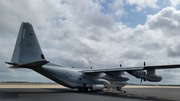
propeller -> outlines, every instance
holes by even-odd
[[[144,66],[146,66],[146,62],[144,62]]]
[[[118,65],[121,67],[122,67],[122,64]],[[122,73],[124,76],[124,71]]]
[[[121,63],[120,66],[121,67],[122,67]]]
[[[146,81],[146,79],[141,78],[140,84],[141,82],[142,84],[142,80]],[[143,69],[143,74],[146,75],[146,73]],[[144,68],[146,66],[146,62],[144,62]]]
[[[142,84],[142,80],[145,81],[147,80],[145,79],[141,78],[140,84]]]
[[[145,83],[146,79],[143,79],[141,78],[140,84],[141,82],[142,84],[142,80],[143,80]]]

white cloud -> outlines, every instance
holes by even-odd
[[[158,0],[147,0],[149,1],[145,0],[127,0],[125,1],[131,5],[137,5],[136,9],[137,11],[141,11],[142,8],[148,8],[146,7],[153,8],[158,8],[158,5],[156,4]]]
[[[123,16],[126,15],[126,11],[125,13],[123,6],[124,8],[124,4],[123,1],[119,0],[115,0],[110,4],[109,5],[109,6],[112,10],[114,17],[115,15],[117,19],[119,19]],[[118,17],[120,18],[117,18]]]
[[[172,6],[175,7],[180,4],[180,0],[170,0]]]

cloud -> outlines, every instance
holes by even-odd
[[[119,19],[123,16],[127,14],[126,13],[123,7],[124,7],[124,5],[123,1],[115,0],[110,4],[109,5],[109,6],[111,9],[113,13],[113,16],[117,19]],[[120,18],[118,18],[118,17],[119,17]]]
[[[180,44],[177,44],[170,46],[167,50],[168,57],[180,57]]]
[[[120,56],[123,57],[130,59],[142,59],[143,57],[143,53],[139,52],[132,51],[128,51],[122,54],[124,55]]]
[[[147,19],[147,23],[146,23],[149,27],[151,30],[155,30],[157,32],[161,33],[159,37],[159,40],[163,40],[165,42],[161,42],[161,47],[159,43],[158,45],[162,48],[161,51],[164,48],[167,52],[167,56],[170,57],[175,57],[179,56],[179,39],[178,41],[179,33],[179,29],[180,25],[179,24],[180,20],[179,19],[180,15],[180,11],[175,9],[176,8],[171,7],[167,7],[163,9],[156,14],[154,15],[149,15]]]
[[[137,5],[136,8],[137,11],[141,11],[142,8],[147,8],[145,7],[154,8],[158,8],[158,5],[156,3],[159,1],[157,0],[146,1],[142,0],[127,0],[126,2],[131,5]]]
[[[148,20],[147,24],[148,23],[150,28],[156,30],[156,29],[160,29],[164,34],[165,32],[165,35],[171,36],[178,35],[179,25],[180,27],[179,23],[180,21],[179,19],[180,15],[180,11],[175,9],[176,8],[170,7],[168,7],[163,9],[155,15],[151,16],[150,14],[147,19],[148,19]]]
[[[175,7],[180,4],[180,1],[178,0],[170,0],[171,5],[174,7]]]

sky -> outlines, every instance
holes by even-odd
[[[19,29],[22,22],[30,22],[33,26],[46,59],[51,62],[77,68],[107,68],[118,67],[121,63],[123,67],[138,66],[143,66],[143,62],[145,61],[147,65],[157,65],[180,64],[180,39],[179,41],[180,33],[180,0],[107,0],[1,0],[0,3],[0,57],[0,81],[14,81],[37,82],[52,82],[52,81],[29,69],[10,69],[8,65],[3,62],[11,61],[11,59]],[[157,84],[180,84],[180,69],[168,69],[164,70],[157,70],[157,74],[162,76],[163,80]],[[129,83],[138,83],[141,81],[133,77],[126,73],[126,75],[130,78]],[[142,82],[146,84],[150,82]]]

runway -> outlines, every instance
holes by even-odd
[[[136,86],[128,86],[123,89],[127,91],[127,93],[126,94],[118,93],[114,93],[94,92],[78,92],[77,90],[69,89],[64,87],[60,88],[49,87],[49,88],[4,88],[0,87],[0,101],[57,101],[55,100],[62,101],[180,101],[180,88],[178,87],[158,87],[150,86],[146,87]]]

